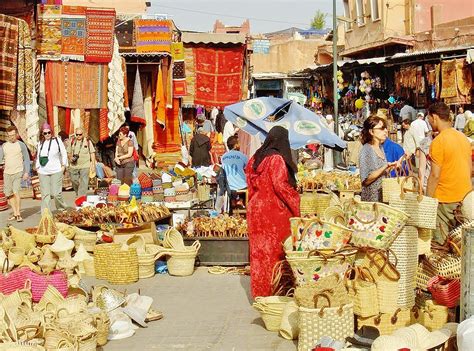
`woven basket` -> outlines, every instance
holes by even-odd
[[[95,267],[94,260],[92,259],[88,260],[85,260],[80,263],[81,264],[82,264],[84,271],[84,275],[90,277],[95,277]]]
[[[170,227],[170,228],[166,230],[165,234],[164,234],[163,247],[170,249],[177,250],[185,250],[185,247],[183,238],[180,232],[173,227]]]
[[[153,277],[155,273],[155,264],[157,255],[159,252],[159,246],[152,244],[146,244],[144,253],[138,254],[139,272],[139,278],[142,279]]]
[[[428,283],[430,279],[436,275],[432,268],[422,261],[418,264],[418,265],[416,273],[416,277],[415,281],[416,283],[416,287],[424,291],[428,291]]]
[[[395,208],[382,203],[372,202],[359,202],[354,200],[346,203],[348,220],[348,228],[352,229],[353,233],[351,239],[352,244],[359,247],[369,247],[379,249],[387,249],[397,237],[408,219],[408,214]]]
[[[438,330],[444,327],[444,326],[448,321],[448,307],[436,304],[433,300],[427,300],[424,307],[420,308],[416,307],[416,306],[412,308],[411,313],[411,323],[419,323],[426,327],[430,331]]]
[[[344,283],[344,281],[339,274],[334,274],[320,278],[316,283],[307,283],[302,286],[296,286],[294,295],[298,306],[313,309],[315,308],[328,307],[327,301],[323,299],[316,300],[320,304],[315,306],[315,296],[323,293],[327,295],[329,298],[331,306],[338,307],[342,305],[350,303]]]
[[[46,349],[42,346],[39,345],[21,342],[6,342],[8,343],[4,343],[0,344],[0,351],[45,351]]]
[[[316,282],[322,277],[324,277],[336,273],[343,277],[349,266],[353,264],[355,258],[356,250],[342,251],[338,253],[331,253],[327,254],[321,251],[315,250],[308,253],[307,257],[287,257],[287,260],[293,272],[297,286],[301,286],[310,282]]]
[[[135,248],[129,248],[123,251],[120,244],[102,244],[96,246],[96,251],[94,255],[94,261],[96,278],[108,280],[111,284],[127,284],[135,282],[139,280],[138,267],[138,256]]]
[[[353,305],[350,304],[338,307],[326,307],[314,309],[310,309],[302,307],[299,308],[299,318],[298,325],[299,329],[298,346],[298,351],[305,351],[312,350],[322,336],[328,336],[336,340],[345,340],[346,337],[352,337],[354,333],[354,324]],[[325,295],[316,295],[320,297]]]
[[[78,250],[80,244],[83,244],[86,251],[90,252],[94,252],[95,250],[96,243],[97,239],[97,233],[84,230],[83,230],[79,228],[75,227],[75,232],[74,241],[76,250]]]
[[[418,228],[418,255],[429,255],[431,252],[431,242],[432,238],[433,230],[430,229]]]
[[[93,326],[94,325],[97,330],[97,346],[102,346],[106,344],[108,340],[108,336],[111,322],[106,312],[102,311],[99,312],[94,314],[93,313],[94,322]]]
[[[208,184],[198,184],[197,188],[198,198],[200,202],[208,201],[210,198],[210,185]]]
[[[176,276],[187,276],[192,275],[194,271],[195,261],[199,250],[201,246],[200,242],[196,240],[191,246],[187,247],[183,250],[164,249],[167,251],[162,251],[157,254],[156,259],[160,258],[162,256],[168,255],[167,265],[169,274]]]
[[[416,286],[414,278],[416,274],[418,262],[418,249],[416,244],[418,237],[418,231],[416,227],[409,226],[405,226],[390,247],[394,254],[391,258],[391,263],[395,264],[400,275],[398,295],[398,307],[403,308],[411,308],[415,303],[415,288]]]
[[[395,178],[384,178],[382,181],[382,190],[383,200],[381,201],[388,203],[389,201],[389,197],[393,195],[399,195],[401,192],[402,181],[403,183],[405,180],[405,186],[410,189],[414,189],[414,185],[412,180],[410,179],[407,181],[405,176],[400,176],[400,174]]]
[[[379,308],[377,287],[374,278],[368,269],[356,267],[348,270],[345,277],[345,284],[348,296],[354,307],[354,314],[364,317],[374,316],[379,314]],[[354,277],[350,280],[352,271],[354,273]]]
[[[402,183],[402,191],[397,195],[392,194],[389,199],[389,204],[393,207],[410,214],[407,223],[409,225],[427,229],[436,229],[436,218],[437,214],[438,200],[424,195],[423,194],[421,183],[417,177],[409,176]],[[411,190],[407,190],[403,185],[411,178],[416,185],[417,191]]]
[[[474,220],[470,220],[472,221],[466,221],[461,225],[450,231],[448,235],[448,239],[453,243],[462,251],[462,245],[463,237],[462,232],[464,228],[473,227],[474,225]]]
[[[288,340],[293,340],[298,338],[299,331],[298,326],[298,307],[295,301],[289,301],[285,306],[282,313],[281,321],[279,331],[280,335],[284,338]]]
[[[300,212],[302,216],[309,215],[316,215],[320,217],[324,214],[324,212],[330,205],[332,197],[331,193],[318,192],[312,193],[314,192],[304,192],[300,197]]]
[[[425,259],[425,264],[428,268],[429,271],[431,267],[432,277],[436,275],[446,278],[455,279],[460,279],[461,275],[461,257],[454,254],[448,253],[434,253]]]
[[[78,350],[78,346],[77,342],[67,331],[62,329],[58,326],[54,324],[46,324],[45,329],[44,336],[45,342],[44,346],[46,350],[76,351]]]
[[[459,279],[448,279],[437,276],[432,278],[428,283],[428,289],[432,295],[437,304],[445,306],[449,308],[454,308],[459,304],[460,296],[461,284]]]
[[[390,335],[395,331],[403,327],[409,326],[411,322],[411,317],[409,309],[403,309],[403,310],[399,308],[394,312],[388,314],[384,313],[380,313],[379,315],[366,318],[361,317],[357,317],[357,330],[361,329],[364,326],[369,326],[377,328],[379,331],[380,335]]]
[[[394,264],[391,258],[393,255],[396,259],[396,256],[391,249],[385,250],[381,250],[369,249],[364,251],[364,255],[360,262],[360,266],[367,267],[377,282],[383,280],[388,281],[398,281],[400,278],[400,274],[397,269],[397,259]]]
[[[267,307],[263,306],[257,302],[252,305],[256,310],[260,312],[261,317],[267,330],[275,332],[279,331],[283,313],[283,309],[274,309]]]

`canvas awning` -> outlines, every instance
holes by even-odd
[[[62,0],[62,5],[77,6],[92,7],[111,8],[115,8],[117,15],[141,15],[146,13],[147,6],[145,0]]]

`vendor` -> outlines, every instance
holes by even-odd
[[[381,146],[388,137],[387,125],[384,119],[376,116],[371,116],[365,120],[361,134],[361,142],[363,146],[360,152],[359,160],[361,181],[362,185],[361,199],[365,201],[382,202],[382,179],[385,178],[387,172],[397,164],[397,162],[387,162],[384,151]]]

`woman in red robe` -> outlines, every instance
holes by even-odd
[[[271,129],[264,143],[251,159],[246,169],[249,200],[247,210],[247,216],[249,235],[251,274],[251,291],[253,297],[271,295],[272,286],[271,281],[273,268],[276,263],[284,258],[282,243],[290,234],[290,217],[296,217],[300,215],[299,202],[299,195],[296,190],[296,182],[295,175],[298,168],[292,160],[287,130],[279,125]]]

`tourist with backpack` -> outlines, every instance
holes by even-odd
[[[69,170],[73,187],[77,197],[85,196],[87,193],[89,182],[89,176],[91,171],[95,171],[96,158],[95,157],[95,150],[94,146],[90,140],[84,136],[84,132],[82,128],[76,128],[75,132],[75,136],[72,140],[68,148]]]

